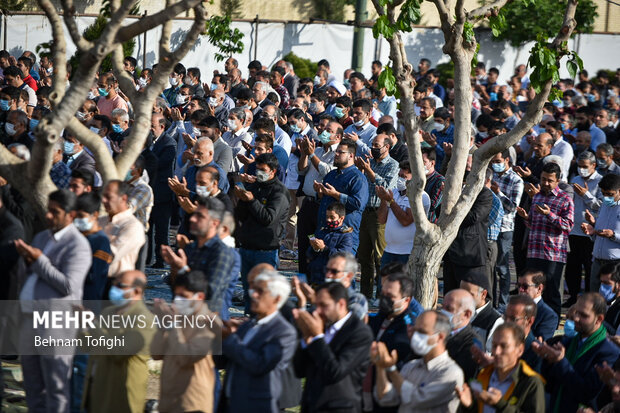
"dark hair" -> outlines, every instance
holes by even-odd
[[[517,344],[525,344],[525,334],[523,330],[520,326],[515,323],[511,322],[504,322],[495,329],[494,336],[506,330],[511,332]]]
[[[587,106],[582,106],[576,110],[576,113],[583,114],[584,114],[589,117],[593,116],[594,115],[594,111],[591,107]],[[6,74],[6,70],[5,68],[5,72]]]
[[[134,162],[134,167],[140,171],[144,171],[144,170],[146,166],[146,161],[143,155],[139,155]]]
[[[102,125],[103,128],[106,128],[108,133],[112,132],[112,123],[109,117],[105,115],[97,114],[93,116],[93,120],[100,121]]]
[[[609,173],[604,176],[599,182],[599,189],[606,191],[613,191],[620,190],[620,175],[613,173]]]
[[[604,298],[597,292],[587,292],[582,295],[578,297],[578,300],[584,300],[589,302],[592,304],[592,308],[596,316],[597,315],[605,315],[607,311],[607,304]]]
[[[426,154],[428,160],[431,161],[436,161],[437,156],[435,147],[422,147],[421,149],[422,155],[425,155]]]
[[[329,62],[325,59],[321,59],[317,64],[317,66],[323,66],[329,68],[330,68],[330,66]]]
[[[427,58],[421,58],[420,61],[420,63],[423,63],[430,67],[431,65],[431,61]]]
[[[77,198],[75,206],[75,211],[81,211],[89,213],[87,214],[92,214],[100,210],[101,204],[101,200],[100,196],[94,193],[90,192],[85,192]]]
[[[384,277],[388,276],[392,274],[404,274],[405,272],[405,264],[398,262],[392,262],[388,264],[387,264],[380,269],[380,277]]]
[[[202,271],[194,270],[176,276],[173,286],[173,290],[178,287],[182,287],[191,292],[197,293],[198,292],[202,292],[206,293],[208,287],[208,283],[205,275]]]
[[[4,75],[6,76],[19,77],[21,80],[22,73],[20,69],[16,66],[9,66],[3,70]]]
[[[51,193],[48,198],[49,202],[54,202],[58,204],[65,212],[69,212],[75,210],[76,201],[77,197],[74,193],[67,189],[60,189]]]
[[[316,292],[316,296],[322,290],[326,290],[329,295],[336,303],[341,300],[345,300],[348,308],[348,293],[347,289],[341,283],[333,282],[329,282],[321,285],[317,287]]]
[[[262,69],[262,65],[260,61],[256,60],[254,60],[249,63],[247,68],[250,69],[255,69],[259,71]]]
[[[321,102],[324,103],[328,101],[328,98],[326,92],[323,90],[317,90],[312,93],[311,96],[312,97]]]
[[[9,52],[5,50],[1,50],[0,53],[0,59],[9,59],[11,55],[10,54]]]
[[[487,129],[491,127],[493,120],[490,115],[486,114],[482,114],[477,118],[475,123],[477,128],[481,126],[483,126],[487,128]]]
[[[349,153],[355,155],[357,150],[357,146],[355,142],[350,139],[342,139],[340,143],[339,142],[339,146],[345,147]]]
[[[197,205],[205,208],[209,211],[209,215],[214,219],[221,221],[225,212],[225,206],[223,202],[218,199],[214,197],[197,197],[196,200]]]
[[[265,145],[267,149],[272,149],[273,151],[274,140],[273,136],[266,134],[262,133],[264,134],[258,134],[255,139],[255,144],[261,143],[265,144]]]
[[[271,70],[272,73],[275,72],[279,73],[282,77],[284,77],[286,73],[285,69],[282,67],[278,66],[274,66]]]
[[[88,170],[84,169],[76,169],[71,172],[71,178],[77,179],[81,179],[84,183],[85,187],[86,186],[94,187],[94,174]]]
[[[531,275],[532,277],[532,281],[536,286],[543,285],[543,287],[546,283],[546,277],[543,271],[531,268],[524,270],[524,272],[518,277],[521,277]]]
[[[186,72],[186,69],[184,65],[180,63],[177,63],[174,67],[173,72],[177,74],[179,74],[185,76]]]
[[[0,90],[0,93],[7,95],[8,95],[11,100],[15,100],[17,101],[21,95],[21,89],[11,86],[7,86]],[[5,69],[4,74],[6,74],[6,70]]]
[[[237,100],[243,99],[244,100],[250,100],[253,96],[252,90],[246,87],[244,87],[240,89],[237,94]]]
[[[346,108],[351,109],[352,107],[352,99],[347,96],[340,96],[342,97],[338,97],[335,102],[337,105],[339,104]]]
[[[556,121],[550,121],[548,122],[547,122],[546,126],[550,127],[557,131],[561,131],[562,130],[560,122]]]
[[[411,279],[402,273],[392,273],[387,276],[387,282],[398,282],[400,287],[400,292],[403,297],[412,297],[413,293],[413,283]]]
[[[389,135],[394,134],[396,134],[396,130],[392,124],[390,123],[384,123],[380,125],[379,125],[376,130],[376,135],[383,134]]]
[[[298,108],[293,108],[288,112],[287,116],[288,118],[303,119],[306,123],[310,123],[305,112],[302,110]]]
[[[129,62],[130,66],[134,67],[135,69],[137,66],[137,60],[132,56],[128,56],[124,58],[124,62]]]
[[[409,172],[411,172],[411,168],[410,163],[408,159],[405,159],[399,163],[399,167],[400,169],[404,169],[408,171]]]
[[[609,274],[611,275],[611,279],[613,282],[620,283],[620,264],[612,262],[608,262],[601,266],[601,267],[599,271],[599,279],[601,274]]]
[[[375,60],[371,63],[380,67],[382,67],[382,62],[378,60]]]
[[[36,96],[39,97],[43,97],[47,98],[51,92],[52,90],[52,88],[48,86],[40,86],[36,92]]]
[[[107,185],[114,184],[116,185],[116,188],[118,196],[121,197],[126,195],[129,197],[131,190],[131,186],[126,182],[121,180],[115,179],[117,180],[112,180],[108,181]]]
[[[255,161],[256,165],[261,164],[267,165],[272,171],[277,171],[279,166],[279,163],[277,157],[272,153],[265,153],[258,156]]]
[[[29,70],[31,69],[33,65],[33,61],[28,57],[24,56],[22,56],[17,59],[18,62],[22,62]]]
[[[493,67],[489,69],[489,73],[496,73],[494,74],[499,75],[499,70],[495,67]]]
[[[559,182],[561,174],[561,169],[559,165],[550,162],[550,163],[545,164],[542,169],[542,172],[550,174],[553,173],[556,177]],[[600,184],[599,182],[599,186],[600,188]]]
[[[197,78],[199,81],[201,77],[201,73],[199,68],[197,67],[187,68],[187,73],[196,78]]]
[[[436,107],[436,102],[434,98],[430,97],[426,97],[422,99],[420,103],[424,102],[428,102],[432,109],[435,109]]]
[[[353,102],[353,108],[357,107],[361,107],[364,112],[369,112],[371,111],[373,106],[371,101],[367,99],[359,99]]]
[[[346,209],[344,205],[342,203],[338,202],[333,202],[327,207],[327,211],[331,211],[335,212],[338,216],[344,217],[346,214]]]
[[[275,122],[271,119],[263,117],[260,117],[254,121],[253,127],[255,131],[260,129],[261,130],[267,130],[267,131],[275,134]]]
[[[297,91],[297,95],[303,94],[306,95],[311,95],[312,91],[310,87],[309,86],[304,84],[299,86]],[[310,81],[312,81],[311,79]]]
[[[426,93],[428,90],[429,86],[431,86],[430,82],[426,79],[421,79],[417,84],[414,89],[415,92],[422,93]]]
[[[199,122],[199,126],[204,127],[212,128],[220,130],[220,123],[218,119],[216,117],[212,116],[207,116]]]
[[[533,299],[529,295],[525,294],[519,294],[510,296],[509,300],[508,305],[524,305],[524,312],[525,316],[529,319],[535,319],[537,312],[537,306]]]
[[[437,118],[446,119],[450,119],[450,113],[448,109],[444,107],[439,107],[441,108],[437,108],[434,112],[434,117]]]

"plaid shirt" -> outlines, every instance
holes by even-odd
[[[369,191],[369,200],[366,207],[378,208],[381,202],[380,198],[376,195],[375,186],[381,186],[387,189],[395,189],[398,177],[399,170],[399,163],[388,155],[384,159],[378,162],[373,158],[370,159],[370,166],[375,175],[375,181],[371,182],[370,178],[366,175]]]
[[[136,217],[143,225],[148,233],[149,227],[149,219],[153,205],[153,190],[141,177],[134,182],[130,184],[129,202]]]
[[[276,94],[277,92],[280,97],[280,106],[278,106],[282,109],[287,109],[289,106],[290,98],[288,90],[282,85],[281,85],[276,88],[275,87]]]
[[[568,235],[574,224],[574,205],[573,201],[568,194],[556,187],[549,195],[540,192],[533,197],[532,204],[529,214],[529,220],[528,225],[530,229],[528,244],[528,258],[536,258],[556,262],[566,262]],[[536,206],[538,204],[546,204],[550,209],[549,215],[544,215],[538,212]]]
[[[500,192],[496,195],[500,198],[504,210],[504,214],[501,227],[501,232],[509,232],[514,230],[514,223],[516,211],[516,208],[520,203],[524,188],[524,182],[512,168],[510,168],[502,174],[494,173],[493,180],[499,187]]]
[[[198,247],[196,241],[186,246],[184,250],[188,259],[188,265],[191,270],[198,270],[203,272],[206,278],[208,287],[206,292],[209,308],[218,311],[222,306],[225,295],[232,278],[235,274],[233,270],[235,263],[235,257],[234,250],[223,243],[217,235],[206,242],[202,247]]]
[[[504,211],[501,200],[498,196],[493,193],[493,199],[492,208],[489,215],[489,225],[488,229],[487,238],[490,241],[497,241],[500,231],[501,226],[503,221]]]
[[[50,173],[50,177],[53,182],[59,189],[63,189],[68,188],[71,175],[71,170],[65,162],[60,161],[53,164]]]
[[[437,222],[439,214],[439,209],[442,199],[442,193],[444,188],[445,180],[444,176],[435,171],[431,175],[426,178],[425,192],[429,195],[430,199],[430,206],[428,214],[429,221],[433,223]]]

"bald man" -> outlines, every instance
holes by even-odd
[[[176,151],[176,143],[174,139],[164,132],[166,126],[165,119],[162,114],[157,113],[152,115],[151,128],[151,132],[153,139],[153,143],[150,149],[157,158],[157,168],[156,179],[149,182],[153,190],[154,198],[154,203],[151,214],[150,221],[150,225],[148,235],[147,264],[150,264],[155,257],[155,262],[152,268],[163,268],[164,262],[161,256],[161,245],[168,245],[168,235],[172,211],[174,207],[174,195],[168,184],[168,179],[173,176]]]
[[[145,274],[137,270],[131,270],[122,273],[113,280],[109,295],[112,306],[105,308],[100,315],[111,320],[112,315],[137,322],[131,328],[91,332],[93,336],[125,337],[124,344],[108,355],[94,355],[89,357],[89,363],[85,381],[84,397],[86,410],[92,413],[125,412],[144,412],[148,375],[148,365],[150,343],[156,331],[152,328],[154,316],[147,308],[143,300],[143,296],[147,281]]]

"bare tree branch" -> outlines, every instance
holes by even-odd
[[[466,20],[466,16],[464,8],[464,0],[457,0],[456,5],[455,12],[456,16],[456,20],[458,23],[462,23]]]
[[[467,13],[467,20],[473,20],[479,18],[486,17],[490,17],[494,12],[494,10],[499,10],[506,4],[513,0],[496,0],[492,2],[479,7],[470,12]]]
[[[124,68],[124,53],[122,44],[117,44],[112,53],[111,60],[113,67],[113,71],[119,83],[119,86],[128,99],[132,102],[136,99],[136,92],[134,80]]]
[[[384,9],[380,4],[378,0],[372,0],[372,2],[379,16],[385,15],[385,11]]]
[[[58,14],[51,0],[38,0],[39,5],[46,15],[51,25],[52,31],[52,47],[54,62],[59,62],[55,66],[52,90],[49,96],[49,100],[55,108],[65,94],[65,80],[67,76],[66,65],[63,63],[66,62],[66,43],[62,23]]]
[[[446,7],[446,3],[442,0],[432,0],[436,7],[438,11],[440,18],[442,31],[444,32],[444,37],[450,30],[451,24],[453,23],[453,19],[450,13],[450,10]]]
[[[162,26],[162,30],[160,38],[159,48],[159,52],[160,60],[168,56],[170,52],[170,40],[172,29],[172,20],[167,20]],[[166,9],[171,6],[171,0],[166,0]]]
[[[75,19],[75,8],[72,0],[62,0],[63,14],[65,24],[74,43],[80,52],[84,52],[92,47],[93,43],[85,39],[82,35],[77,26]]]
[[[174,17],[190,8],[195,8],[202,0],[183,0],[174,4],[155,14],[142,17],[137,21],[129,25],[122,28],[118,31],[116,41],[121,43],[131,39],[144,32],[163,24]]]

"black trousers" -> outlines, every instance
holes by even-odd
[[[590,291],[590,283],[592,259],[593,243],[589,237],[585,236],[569,235],[569,239],[570,251],[567,256],[567,260],[565,272],[566,281],[571,299],[576,299],[581,287],[581,276],[583,270],[585,273],[585,291]]]
[[[150,218],[150,226],[148,234],[149,246],[149,250],[147,256],[147,264],[150,264],[154,257],[156,263],[164,263],[161,254],[161,245],[169,245],[169,233],[172,210],[177,207],[174,202],[170,201],[171,202],[158,203],[153,206]]]
[[[544,272],[546,279],[546,284],[543,293],[543,299],[560,317],[561,309],[563,290],[562,277],[565,264],[561,262],[557,262],[536,258],[527,258],[527,264],[528,268],[532,268]]]
[[[317,230],[318,220],[319,202],[310,197],[307,196],[303,199],[301,207],[297,215],[297,228],[299,272],[305,274],[309,277],[308,271],[307,250],[310,245],[308,235],[314,234]]]

